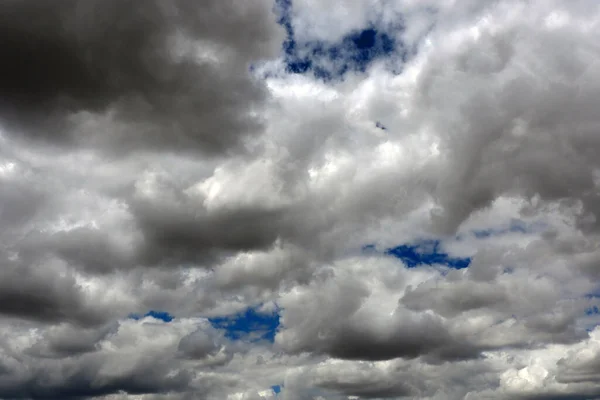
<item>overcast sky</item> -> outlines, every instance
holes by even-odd
[[[0,399],[211,400],[487,399],[600,400],[600,3],[595,0],[198,0],[1,0],[0,11]]]

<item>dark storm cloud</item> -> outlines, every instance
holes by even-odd
[[[453,337],[446,329],[437,318],[424,316],[421,321],[416,321],[409,318],[396,316],[390,323],[389,332],[383,332],[368,326],[368,322],[360,326],[358,321],[352,326],[342,326],[327,343],[323,343],[315,339],[314,344],[334,357],[353,360],[388,360],[400,357],[411,358],[422,356],[433,362],[441,360],[459,360],[479,357],[479,350],[472,346]]]
[[[362,399],[378,399],[404,397],[409,397],[415,395],[415,391],[408,385],[403,382],[389,380],[365,379],[364,378],[350,381],[336,380],[317,382],[317,385],[325,389],[331,389],[349,396],[357,396]]]
[[[270,56],[277,50],[279,31],[267,1],[239,4],[233,1],[201,1],[178,0],[167,2],[156,0],[141,3],[129,0],[62,0],[39,2],[8,0],[0,5],[0,121],[9,132],[61,143],[80,143],[114,147],[123,150],[140,147],[165,149],[198,150],[208,153],[221,152],[240,145],[243,136],[258,132],[260,121],[251,114],[259,109],[267,96],[263,88],[248,76],[248,63],[253,59]],[[109,112],[111,118],[127,125],[77,125],[76,121],[94,121]]]
[[[67,274],[63,276],[49,264],[44,265],[39,259],[36,264],[26,264],[12,260],[5,255],[0,260],[0,314],[7,316],[30,319],[45,322],[69,321],[81,325],[96,325],[102,323],[108,315],[106,311],[87,304],[86,299],[73,278]],[[0,253],[0,257],[4,255]]]
[[[99,350],[100,341],[105,339],[109,335],[116,333],[118,326],[114,323],[98,328],[81,328],[68,324],[64,324],[51,328],[30,348],[26,352],[29,356],[44,358],[53,358],[60,359],[66,357],[70,357],[92,352]]]
[[[178,209],[173,209],[163,204],[133,203],[133,211],[145,239],[138,253],[139,261],[144,264],[154,264],[169,263],[174,265],[178,263],[187,263],[210,264],[228,252],[269,248],[278,237],[278,230],[283,210],[239,209],[213,213],[208,213],[186,201],[177,205]]]
[[[32,233],[18,245],[22,256],[41,257],[45,254],[53,255],[65,261],[71,266],[83,271],[96,274],[106,274],[119,269],[129,269],[135,266],[135,261],[130,252],[123,250],[116,239],[112,237],[110,232],[86,227],[81,227],[70,230],[47,234],[41,233]]]
[[[191,377],[188,372],[179,372],[171,376],[168,375],[168,364],[155,360],[145,365],[140,365],[132,372],[109,378],[98,379],[98,373],[102,365],[102,359],[92,359],[83,361],[80,365],[65,362],[56,369],[46,368],[38,368],[28,377],[21,381],[17,379],[13,381],[7,379],[0,383],[0,396],[4,398],[27,399],[44,399],[89,398],[122,392],[133,394],[162,393],[185,391],[188,387]]]

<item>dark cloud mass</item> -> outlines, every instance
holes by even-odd
[[[418,399],[429,400],[600,399],[600,194],[600,118],[597,109],[600,92],[600,5],[594,0],[527,2],[520,1],[300,0],[0,0],[0,399],[201,400],[317,400]]]
[[[260,131],[260,120],[252,116],[262,105],[268,93],[248,76],[247,69],[251,60],[271,56],[277,48],[279,29],[275,28],[266,2],[261,1],[239,7],[230,1],[147,1],[142,5],[134,1],[61,0],[44,2],[10,0],[0,5],[0,43],[2,63],[0,67],[0,116],[6,130],[56,143],[110,146],[117,150],[144,148],[198,150],[208,153],[223,152],[240,145],[244,136]],[[84,117],[101,121],[86,127],[80,123]],[[102,120],[112,120],[108,126]]]
[[[53,268],[52,262],[48,262],[44,265],[28,264],[4,258],[0,260],[2,267],[0,289],[0,313],[8,316],[23,317],[44,322],[68,321],[85,326],[96,325],[103,322],[109,312],[96,305],[87,304],[86,299],[72,276],[67,273],[59,274],[60,269]]]

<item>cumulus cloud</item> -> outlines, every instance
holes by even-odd
[[[575,399],[600,397],[599,183],[597,99],[600,53],[596,42],[600,8],[590,0],[566,2],[360,0],[319,2],[310,0],[210,1],[51,1],[6,0],[0,4],[0,312],[0,397],[20,399],[349,399]]]
[[[83,144],[97,148],[108,146],[114,151],[148,148],[201,151],[207,154],[226,152],[243,144],[244,137],[261,132],[261,120],[255,116],[269,96],[261,85],[250,78],[247,72],[250,62],[275,55],[282,36],[266,0],[238,6],[235,2],[152,1],[140,6],[134,2],[113,1],[109,2],[61,0],[47,4],[16,0],[3,3],[0,13],[2,20],[2,57],[4,61],[0,72],[2,100],[0,111],[2,126],[11,133],[45,140],[53,144]]]

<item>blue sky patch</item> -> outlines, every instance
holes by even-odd
[[[590,307],[585,310],[585,314],[589,316],[593,315],[597,315],[600,314],[600,310],[599,310],[598,306],[592,306],[594,307]]]
[[[271,314],[258,312],[255,308],[249,308],[241,313],[220,317],[210,318],[209,321],[215,328],[225,330],[225,336],[232,340],[248,340],[252,341],[263,340],[267,340],[273,343],[276,332],[279,325],[279,314],[276,312]]]
[[[281,391],[281,386],[279,385],[273,385],[275,386],[271,386],[271,390],[272,389],[274,393],[279,394]]]
[[[156,319],[162,320],[164,322],[170,322],[173,320],[173,316],[168,313],[169,312],[151,310],[148,312],[141,317],[137,314],[132,314],[128,317],[131,319],[137,320],[141,319],[145,317],[152,317]]]
[[[411,244],[405,244],[388,249],[384,252],[401,260],[410,268],[416,267],[420,265],[429,265],[440,264],[445,265],[451,268],[460,269],[468,267],[471,261],[470,258],[453,257],[441,250],[441,244],[439,240],[426,240]]]
[[[283,44],[286,72],[300,74],[311,73],[317,78],[325,80],[340,79],[349,71],[363,72],[374,60],[391,56],[393,54],[400,54],[402,61],[406,61],[407,53],[401,43],[397,42],[389,32],[384,32],[374,25],[361,30],[350,32],[337,43],[329,43],[317,40],[302,42],[298,41],[295,35],[291,19],[293,5],[292,0],[276,0],[276,9],[279,15],[278,23],[284,27],[287,35]]]
[[[594,330],[599,324],[600,311],[600,307],[597,305],[592,305],[584,309],[584,313],[587,318],[586,331],[590,332]],[[598,295],[596,295],[587,298],[594,299],[598,299]]]

